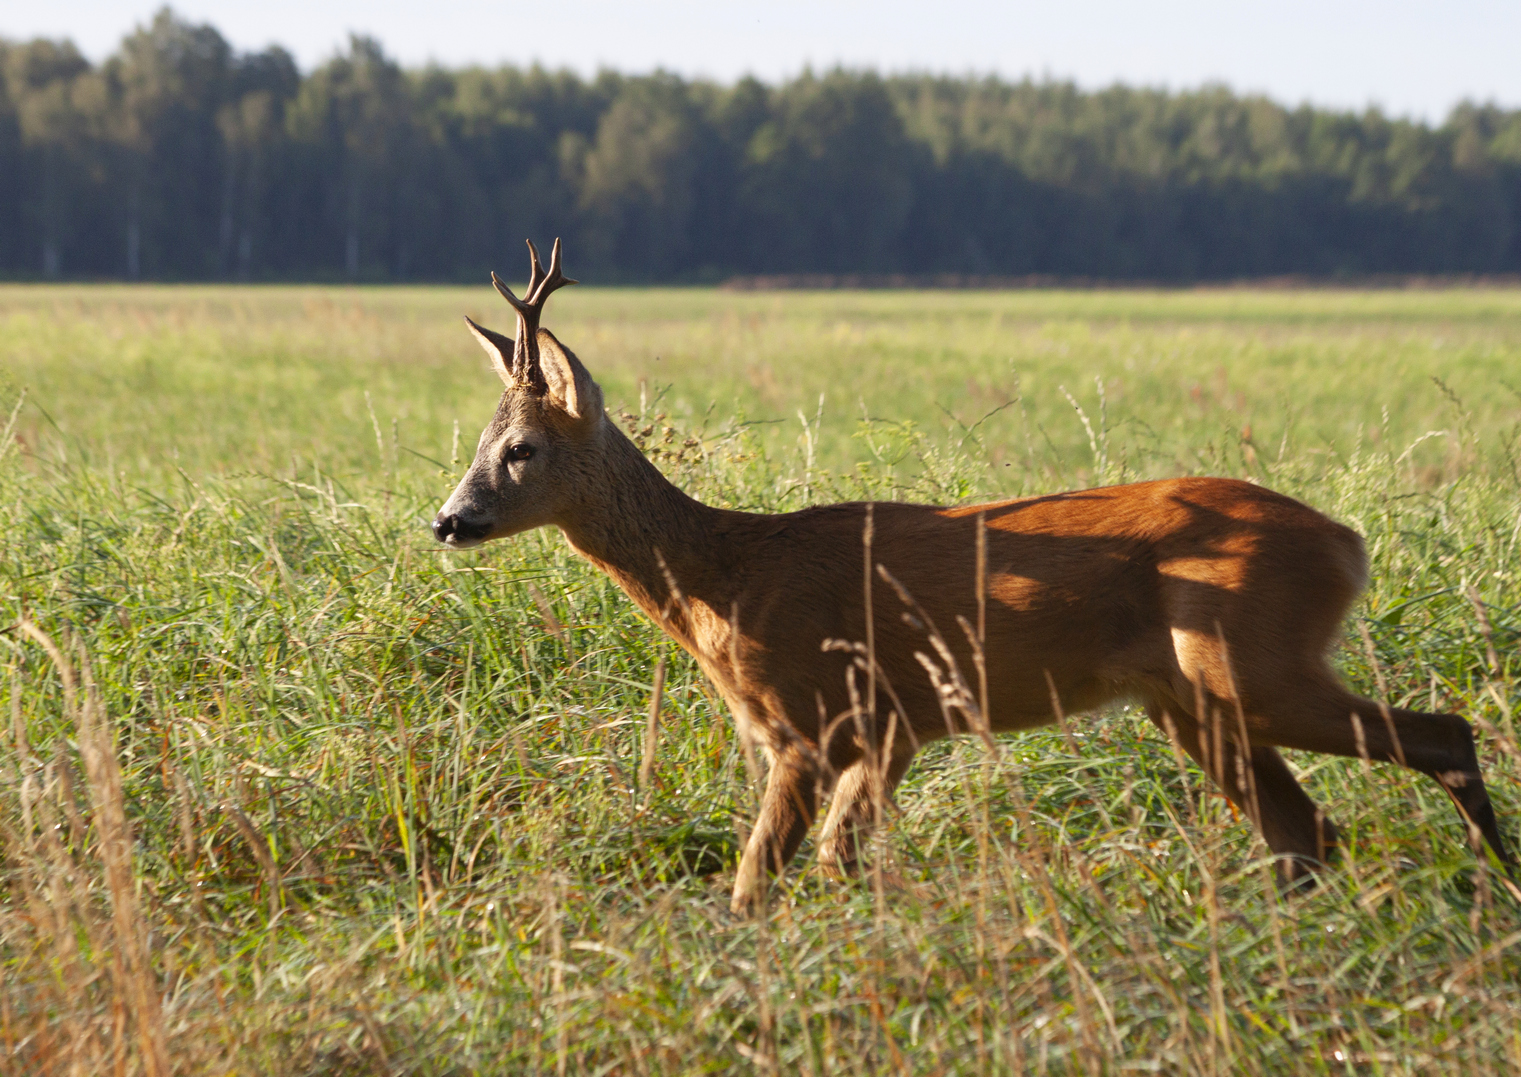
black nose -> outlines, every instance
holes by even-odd
[[[483,540],[489,532],[489,525],[470,521],[461,517],[457,514],[447,514],[440,512],[432,523],[432,530],[435,537],[441,544],[452,538],[458,543],[474,543]]]

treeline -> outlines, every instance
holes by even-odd
[[[238,54],[213,27],[191,25],[165,9],[97,67],[65,41],[0,42],[0,274],[12,278],[476,280],[489,268],[521,269],[522,237],[566,237],[574,274],[598,280],[708,280],[738,273],[900,273],[1027,274],[1183,280],[1286,274],[1521,272],[1521,112],[1464,103],[1441,126],[1275,103],[1213,87],[1181,94],[1119,87],[1092,93],[1061,83],[833,71],[770,86],[748,78],[728,86],[665,75],[581,77],[534,68],[404,70],[365,37],[306,75],[281,48]]]

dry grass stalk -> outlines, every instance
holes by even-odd
[[[576,658],[570,634],[563,622],[558,618],[548,598],[536,584],[528,583],[527,590],[542,618],[545,628],[564,647],[570,664],[575,665]]]
[[[936,691],[948,732],[960,732],[953,713],[960,711],[965,728],[981,738],[990,756],[996,760],[999,750],[978,698],[967,683],[949,646],[928,614],[907,589],[880,563],[877,567],[877,574],[894,589],[907,611],[901,615],[905,622],[925,632],[928,640],[944,664],[943,668],[923,652],[915,652],[914,657],[926,671]],[[979,645],[973,630],[966,624],[962,624],[976,655]]]
[[[269,914],[272,919],[278,914],[280,907],[280,878],[278,869],[271,854],[268,842],[247,815],[231,802],[227,802],[222,805],[224,813],[232,820],[259,865],[268,889]]]
[[[638,785],[648,803],[652,790],[652,784],[657,757],[660,709],[662,705],[666,666],[666,655],[662,650],[656,665],[644,737],[641,763],[638,774]]]
[[[1470,583],[1465,586],[1464,592],[1474,609],[1479,625],[1481,635],[1484,641],[1488,669],[1491,675],[1496,675],[1500,672],[1501,664],[1494,642],[1494,632],[1482,598],[1475,586]]]
[[[149,961],[146,924],[138,908],[132,857],[132,832],[126,816],[121,772],[103,705],[87,656],[79,649],[79,673],[54,640],[29,621],[21,621],[19,630],[46,650],[63,683],[65,713],[72,720],[89,787],[96,845],[111,906],[111,971],[117,1001],[123,999],[132,1019],[140,1064],[147,1077],[168,1077],[171,1071],[157,981]],[[118,1067],[125,1061],[126,1038],[118,1033],[113,1037]],[[51,859],[61,869],[67,858],[60,845]],[[81,909],[81,918],[89,924],[89,913]],[[76,905],[84,889],[75,889]],[[66,930],[54,936],[61,942]]]

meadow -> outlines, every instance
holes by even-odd
[[[510,331],[509,311],[489,288],[116,287],[0,285],[0,1072],[26,1074],[1369,1073],[1521,1071],[1521,892],[1475,852],[1438,786],[1397,768],[1290,752],[1290,761],[1348,838],[1340,864],[1311,895],[1279,897],[1261,840],[1139,714],[1124,707],[985,747],[973,737],[926,748],[910,771],[877,851],[886,872],[845,884],[822,877],[807,846],[758,919],[731,917],[727,892],[757,778],[713,688],[614,587],[545,530],[452,555],[434,547],[426,525],[468,462],[498,386],[459,316]],[[850,498],[960,502],[1183,474],[1243,476],[1303,499],[1366,535],[1373,575],[1334,658],[1358,691],[1392,703],[1468,715],[1507,834],[1521,838],[1521,550],[1521,290],[742,293],[578,288],[556,294],[545,321],[602,382],[610,410],[670,477],[704,501],[762,512]]]

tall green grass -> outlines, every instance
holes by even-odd
[[[889,872],[844,886],[821,878],[807,849],[756,921],[727,914],[727,885],[756,792],[723,706],[692,664],[548,531],[449,556],[432,548],[424,525],[449,491],[494,403],[493,378],[456,316],[508,323],[488,290],[0,288],[0,423],[15,413],[0,453],[0,817],[0,1072],[279,1073],[1323,1073],[1512,1072],[1521,1066],[1521,898],[1475,854],[1437,786],[1392,768],[1301,754],[1291,760],[1349,839],[1343,865],[1310,897],[1279,899],[1261,842],[1139,716],[1124,709],[1002,742],[995,760],[974,739],[931,746],[914,765],[879,846]],[[1362,692],[1475,720],[1494,797],[1512,835],[1521,812],[1517,682],[1521,293],[1117,293],[752,295],[574,289],[556,298],[550,324],[596,373],[628,426],[670,476],[704,500],[770,512],[843,497],[956,501],[1190,472],[1244,475],[1306,500],[1367,535],[1374,577],[1336,660]],[[666,658],[656,766],[640,779],[654,669]]]

